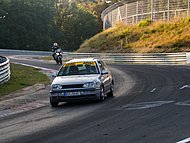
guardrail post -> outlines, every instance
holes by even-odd
[[[177,11],[175,9],[174,13],[174,17],[178,16],[177,15]]]
[[[110,21],[109,22],[111,27],[113,27],[112,23],[113,24],[112,20],[113,22],[112,12],[112,10],[110,16],[111,14],[110,19]]]
[[[188,0],[188,5],[187,14],[189,18],[189,16],[190,4],[190,0]]]
[[[163,15],[163,20],[166,20],[166,12],[164,10]]]
[[[103,30],[107,29],[106,28],[105,26],[106,24],[106,17],[104,15],[103,24]]]
[[[120,9],[120,7],[118,7],[117,13],[117,17],[116,21],[119,22],[122,20]]]
[[[135,16],[133,16],[132,19],[132,24],[134,24],[135,20]]]
[[[138,4],[139,4],[137,0],[136,5],[136,23],[138,23],[138,8],[139,10]]]
[[[126,24],[128,24],[128,8],[126,3],[125,7],[126,5]]]
[[[153,0],[151,0],[151,21],[153,21]]]
[[[186,53],[187,64],[190,64],[190,53]]]
[[[168,15],[167,19],[169,22],[170,18],[170,0],[168,0]]]

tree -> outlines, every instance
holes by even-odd
[[[68,6],[66,6],[66,3],[63,3],[59,9],[59,12],[57,22],[58,26],[60,24],[62,30],[64,42],[62,45],[63,49],[72,50],[70,51],[77,50],[84,41],[89,38],[96,34],[98,31],[98,26],[97,17],[90,12],[85,9],[80,5],[78,5],[78,4],[74,2]]]
[[[0,28],[1,36],[0,36],[3,42],[0,43],[0,48],[26,49],[41,50],[47,50],[50,46],[53,40],[52,34],[53,30],[52,24],[55,11],[54,2],[51,0],[18,0],[3,0],[0,5],[5,14],[6,14],[4,19],[2,20],[1,18]]]
[[[78,49],[81,43],[87,39],[94,35],[101,30],[98,20],[97,14],[94,8],[98,3],[87,0],[83,0],[79,1],[75,0],[38,0],[0,0],[0,38],[1,40],[0,44],[0,48],[18,49],[41,50],[50,50],[52,43],[57,42],[60,44],[63,49],[72,51]]]

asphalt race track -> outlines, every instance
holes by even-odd
[[[114,76],[115,82],[115,92],[113,98],[109,98],[103,102],[86,102],[69,104],[65,103],[61,104],[59,108],[53,108],[48,104],[43,107],[35,109],[29,111],[0,118],[0,142],[3,143],[7,142],[24,143],[174,143],[190,137],[190,66],[152,65],[137,65],[111,64],[109,66]],[[52,63],[45,61],[31,60],[13,59],[10,61],[33,65],[56,70],[60,67]],[[11,55],[9,52],[7,55]]]

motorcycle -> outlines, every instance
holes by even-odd
[[[62,54],[61,49],[57,49],[54,54],[54,60],[55,60],[57,64],[62,64]]]

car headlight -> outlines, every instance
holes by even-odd
[[[101,85],[101,82],[99,81],[96,82],[96,86],[98,89]]]
[[[96,83],[92,82],[88,82],[90,83],[86,83],[82,86],[85,88],[95,88],[96,87]]]
[[[53,86],[52,84],[52,90],[58,90],[62,89],[62,86],[58,84],[54,84]]]

